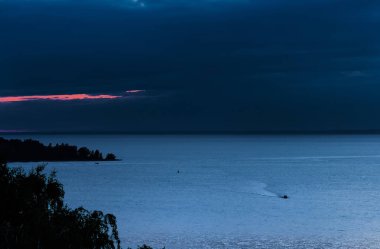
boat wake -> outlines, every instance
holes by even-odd
[[[246,193],[249,194],[254,194],[267,197],[278,197],[279,195],[275,193],[268,190],[267,189],[267,184],[261,182],[257,182],[253,181],[246,185],[241,188],[240,192]]]

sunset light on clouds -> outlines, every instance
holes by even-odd
[[[80,94],[63,94],[59,95],[41,95],[19,96],[14,96],[0,97],[0,103],[6,103],[21,102],[34,101],[41,100],[60,101],[64,101],[85,100],[91,100],[112,99],[116,99],[121,98],[124,96],[110,95],[104,94],[100,95]]]
[[[127,90],[126,93],[140,93],[145,92],[145,90]]]

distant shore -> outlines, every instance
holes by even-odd
[[[113,153],[109,153],[103,156],[103,153],[98,150],[91,150],[86,147],[78,147],[73,145],[65,144],[45,145],[36,140],[28,139],[24,140],[16,139],[5,139],[0,137],[0,160],[8,162],[49,162],[72,161],[114,161],[118,160]]]

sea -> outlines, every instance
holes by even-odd
[[[28,171],[39,164],[46,164],[47,173],[56,169],[58,178],[64,185],[66,203],[72,208],[82,206],[90,210],[99,210],[116,215],[123,248],[147,244],[155,248],[178,249],[201,248],[306,248],[380,248],[380,136],[376,135],[214,135],[43,135],[22,134],[4,136],[8,138],[33,138],[45,143],[67,143],[113,153],[121,160],[112,162],[64,162],[12,163],[11,167],[23,167]],[[282,199],[285,194],[289,199]]]

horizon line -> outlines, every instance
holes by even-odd
[[[95,131],[97,130],[91,131],[44,131],[22,130],[0,130],[0,135],[24,134],[57,135],[357,135],[380,135],[380,129],[354,130],[350,130],[345,130],[278,130],[274,131],[272,130],[250,131],[210,131],[206,130],[202,131]]]

